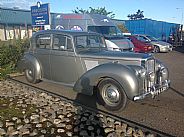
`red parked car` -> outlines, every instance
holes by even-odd
[[[135,48],[134,46],[134,52],[140,52],[147,53],[155,51],[154,50],[154,46],[149,43],[143,39],[140,38],[140,37],[133,35],[129,35],[131,36],[127,36],[129,40],[132,40],[130,41],[134,44]]]

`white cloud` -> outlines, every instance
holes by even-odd
[[[0,0],[0,6],[2,7],[13,8],[14,7],[22,9],[30,9],[30,6],[35,5],[37,1],[38,0]]]

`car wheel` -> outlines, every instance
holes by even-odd
[[[155,53],[159,53],[160,52],[160,48],[157,46],[155,46],[154,51]]]
[[[36,70],[34,66],[32,65],[29,66],[29,67],[25,69],[25,76],[28,82],[32,83],[36,83],[40,81],[37,79],[36,78]]]
[[[127,101],[127,97],[123,89],[120,84],[116,81],[112,79],[108,78],[109,79],[104,79],[98,84],[98,88],[97,95],[101,105],[103,105],[107,110],[114,111],[120,111],[124,109],[126,105]]]

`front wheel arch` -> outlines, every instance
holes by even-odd
[[[119,82],[120,84],[124,89],[126,93],[126,94],[130,100],[133,100],[133,97],[137,95],[139,92],[139,85],[137,77],[135,74],[135,73],[129,66],[125,66],[121,64],[117,63],[106,63],[108,64],[103,64],[96,67],[90,70],[85,73],[78,79],[73,88],[74,90],[74,91],[88,95],[93,95],[94,89],[98,84],[98,82],[104,78],[108,77],[113,79]],[[112,71],[113,69],[113,73]]]

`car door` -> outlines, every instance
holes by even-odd
[[[37,36],[36,39],[36,49],[34,51],[34,57],[35,55],[38,60],[41,66],[42,72],[42,77],[46,79],[51,79],[50,66],[50,60],[51,44],[51,34],[41,34]]]
[[[51,53],[50,58],[51,66],[51,70],[52,80],[54,81],[61,82],[67,84],[74,84],[78,78],[76,64],[76,57],[73,48],[72,38],[68,36],[60,34],[54,34],[53,36],[53,40]]]

